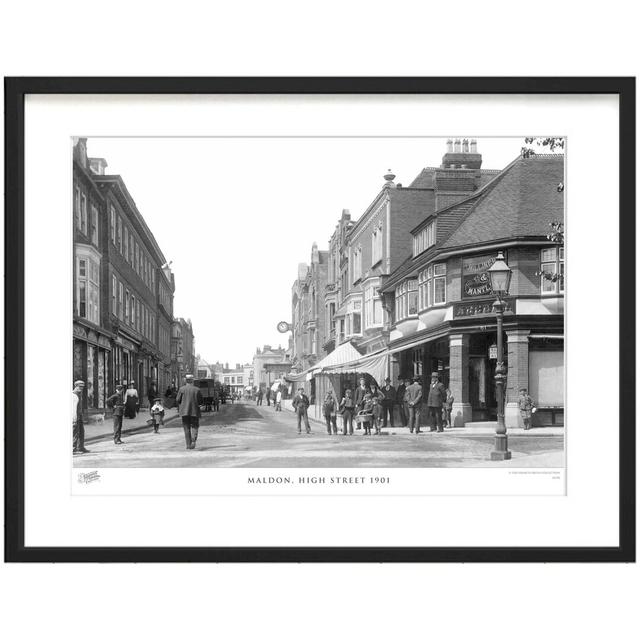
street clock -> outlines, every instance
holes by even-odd
[[[285,321],[282,321],[277,324],[277,330],[281,333],[285,333],[291,330],[291,325]]]

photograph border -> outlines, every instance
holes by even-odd
[[[635,416],[635,136],[635,77],[217,77],[5,77],[5,531],[5,561],[12,562],[635,562],[636,527],[636,457],[635,420],[619,425],[619,545],[608,547],[162,547],[25,547],[25,476],[24,373],[25,317],[24,308],[25,244],[24,223],[25,97],[29,94],[157,94],[287,94],[291,95],[320,94],[616,94],[619,99],[619,218],[620,224],[618,278],[620,295],[619,322],[619,415]]]

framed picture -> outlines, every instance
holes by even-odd
[[[263,562],[633,562],[635,558],[635,80],[628,78],[7,78],[5,82],[6,178],[6,558],[10,561]]]

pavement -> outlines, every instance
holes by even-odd
[[[103,424],[87,425],[86,443],[90,453],[74,456],[74,467],[216,467],[318,468],[477,467],[482,466],[505,467],[564,467],[564,433],[551,432],[547,429],[515,430],[509,432],[509,448],[512,453],[512,460],[499,462],[489,460],[493,444],[493,431],[453,429],[440,433],[426,431],[416,435],[401,427],[383,430],[383,435],[364,436],[362,430],[355,431],[353,436],[327,435],[325,425],[311,420],[312,434],[297,435],[296,417],[290,411],[275,412],[273,407],[257,406],[252,402],[221,405],[219,412],[203,412],[196,449],[186,451],[182,426],[174,409],[170,409],[158,434],[145,424],[149,412],[142,412],[133,420],[125,420],[123,427],[123,445],[115,445],[112,440],[111,420],[106,417]]]

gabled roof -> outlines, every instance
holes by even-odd
[[[437,220],[437,244],[415,258],[409,256],[389,278],[381,289],[387,292],[392,291],[404,279],[415,274],[435,256],[446,250],[463,248],[493,241],[531,236],[537,238],[546,236],[550,230],[549,223],[564,220],[564,201],[563,192],[558,192],[558,184],[564,182],[564,156],[559,154],[546,154],[523,158],[519,157],[475,193],[460,202],[435,212]],[[434,216],[429,216],[411,232],[414,233],[423,227]]]
[[[441,244],[440,248],[453,248],[495,240],[527,236],[546,236],[549,232],[550,222],[564,220],[564,201],[563,192],[558,192],[557,185],[564,182],[564,156],[559,154],[547,154],[518,159],[510,165],[497,177],[495,184],[478,198],[461,222]]]

